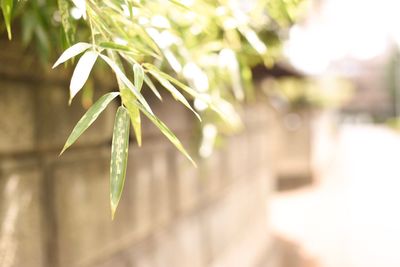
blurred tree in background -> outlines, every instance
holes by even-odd
[[[215,139],[216,134],[225,128],[232,129],[240,128],[240,120],[234,108],[236,104],[252,97],[252,67],[259,64],[271,67],[281,55],[282,41],[304,5],[302,0],[255,0],[251,1],[229,0],[100,0],[32,0],[26,1],[0,0],[4,23],[0,24],[0,32],[7,33],[9,40],[16,34],[25,46],[34,46],[40,59],[46,64],[61,53],[53,68],[79,55],[70,83],[70,102],[85,85],[95,63],[102,61],[102,65],[114,73],[117,80],[119,91],[107,93],[96,101],[76,125],[66,143],[62,152],[74,143],[77,139],[96,119],[112,100],[119,97],[122,103],[116,114],[111,157],[111,205],[113,217],[123,189],[129,144],[129,130],[132,123],[138,145],[141,146],[141,116],[147,116],[173,144],[191,161],[195,164],[178,139],[154,113],[143,94],[143,90],[150,90],[161,100],[159,90],[164,89],[194,113],[202,122],[203,128],[211,139]]]

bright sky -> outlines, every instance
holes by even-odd
[[[353,58],[359,60],[369,60],[385,52],[391,42],[395,41],[400,44],[400,0],[320,0],[321,4],[320,9],[312,11],[304,25],[298,25],[293,27],[290,32],[290,39],[285,48],[285,52],[292,64],[297,68],[309,74],[320,74],[327,70],[331,62],[346,58]]]

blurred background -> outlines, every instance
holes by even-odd
[[[241,107],[233,100],[243,124],[240,130],[233,130],[207,117],[204,124],[199,124],[187,110],[170,96],[162,92],[163,103],[143,92],[155,112],[176,134],[194,156],[199,167],[194,168],[149,121],[143,119],[143,147],[137,148],[132,134],[125,188],[115,220],[109,218],[109,166],[111,137],[117,103],[112,104],[70,150],[58,158],[59,152],[74,125],[100,93],[118,89],[112,74],[101,70],[95,73],[75,102],[68,106],[68,86],[72,71],[69,67],[52,70],[47,66],[39,67],[52,43],[40,29],[44,20],[23,19],[21,24],[31,25],[37,49],[25,44],[24,33],[11,42],[5,38],[5,27],[1,24],[0,58],[0,266],[5,267],[112,267],[391,267],[400,267],[400,216],[397,211],[400,200],[400,174],[398,160],[400,156],[400,15],[400,2],[395,0],[331,0],[285,1],[269,1],[271,21],[260,35],[269,50],[262,62],[251,62],[253,54],[241,58],[237,49],[238,61],[231,62],[230,52],[220,52],[219,59],[232,81],[228,86],[235,87],[235,81],[249,82],[254,90]],[[197,67],[191,79],[214,72],[205,59],[205,66]],[[230,66],[246,65],[247,59],[251,63],[245,72],[232,74]],[[262,51],[264,46],[250,33],[246,38]],[[217,8],[216,14],[225,12]],[[301,1],[301,8],[294,10]]]
[[[398,200],[399,172],[397,161],[399,141],[398,129],[399,91],[398,49],[399,43],[399,19],[396,13],[399,3],[395,1],[350,1],[325,0],[315,1],[305,19],[290,29],[290,37],[285,46],[285,54],[292,66],[301,72],[307,79],[311,78],[327,96],[325,104],[340,99],[332,105],[325,105],[308,119],[301,119],[301,112],[289,112],[283,120],[287,122],[285,130],[293,136],[287,139],[289,146],[284,153],[283,165],[278,172],[278,191],[273,198],[270,211],[274,232],[287,243],[293,242],[293,246],[304,259],[304,263],[294,263],[289,260],[286,266],[354,267],[359,266],[398,266],[400,262],[396,252],[400,240],[399,217],[395,211]],[[308,141],[309,152],[304,148],[301,155],[292,144],[303,134],[303,144]],[[309,173],[312,178],[309,184],[293,190],[301,181],[299,173]],[[312,102],[305,110],[316,109]],[[317,95],[313,92],[310,97]]]

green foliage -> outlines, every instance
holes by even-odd
[[[232,130],[240,128],[241,124],[234,107],[236,103],[251,98],[251,69],[254,65],[262,63],[272,65],[280,51],[280,37],[293,20],[294,10],[302,0],[255,0],[251,1],[229,0],[74,0],[32,0],[16,2],[18,11],[14,12],[16,18],[21,19],[23,41],[27,44],[35,41],[40,56],[45,59],[60,48],[66,49],[54,64],[53,68],[81,54],[71,78],[70,89],[70,101],[81,91],[88,79],[96,62],[102,61],[115,73],[120,93],[114,92],[103,96],[91,107],[74,128],[62,152],[75,142],[80,135],[89,127],[112,99],[119,95],[123,106],[118,109],[114,131],[111,162],[111,204],[113,216],[121,195],[125,177],[129,127],[132,123],[138,145],[142,144],[141,131],[141,113],[149,118],[183,155],[196,165],[176,136],[153,112],[143,94],[143,90],[150,90],[161,100],[160,90],[165,90],[196,115],[203,125],[212,125],[217,134],[222,120]],[[6,27],[11,39],[10,23],[13,17],[13,0],[0,0]]]
[[[302,5],[306,2],[302,0],[266,0],[270,16],[280,25],[285,26],[289,25],[295,22],[302,10],[306,6]]]
[[[63,28],[63,34],[65,42],[65,45],[69,47],[70,46],[74,43],[75,39],[75,34],[76,28],[75,28],[73,19],[71,16],[70,11],[72,6],[70,1],[66,0],[58,0],[58,4],[61,21]]]
[[[13,0],[1,0],[1,2],[0,3],[3,14],[4,20],[5,22],[8,35],[8,37],[10,40],[12,36],[11,29],[11,20],[13,9]]]
[[[118,108],[115,119],[113,134],[111,153],[110,176],[110,196],[111,210],[112,218],[114,218],[115,212],[121,197],[124,185],[126,173],[128,155],[129,139],[130,120],[128,111],[122,106]]]
[[[111,101],[116,98],[120,94],[117,92],[112,92],[114,93],[109,93],[102,96],[97,102],[93,104],[76,125],[67,140],[60,154],[60,155],[74,143],[80,136],[97,118],[104,110]]]

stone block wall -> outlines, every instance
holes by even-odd
[[[16,69],[18,56],[0,49],[0,155],[0,266],[7,267],[222,267],[244,267],[259,266],[259,261],[265,257],[271,241],[268,223],[268,197],[271,193],[273,180],[272,155],[274,122],[272,113],[263,101],[251,104],[242,111],[246,129],[240,133],[226,139],[226,144],[209,158],[196,160],[199,166],[196,170],[148,121],[144,121],[144,140],[142,148],[138,148],[132,138],[125,187],[115,220],[111,222],[109,206],[109,169],[111,134],[117,102],[109,107],[71,149],[59,158],[58,154],[71,130],[84,112],[79,102],[79,95],[71,107],[67,106],[69,73],[57,72],[53,75],[43,72]],[[166,98],[163,103],[155,104],[155,111],[178,135],[194,155],[196,130],[194,117],[172,99]],[[95,84],[97,92],[109,90],[109,82]],[[35,65],[28,62],[22,65],[29,69]]]

